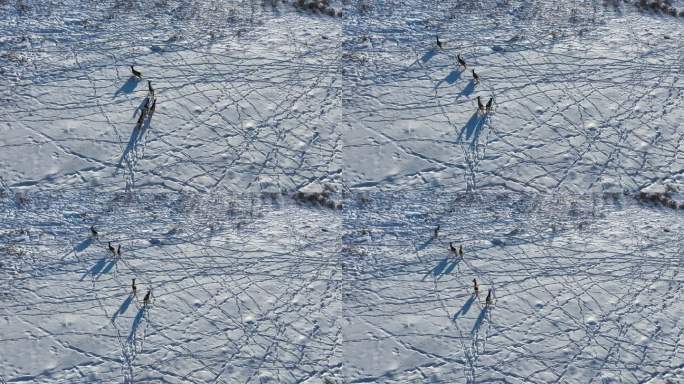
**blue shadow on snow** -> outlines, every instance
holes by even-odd
[[[127,81],[115,92],[114,97],[116,97],[121,93],[131,94],[137,87],[140,81],[137,77],[133,76],[130,76]]]
[[[475,296],[473,294],[463,305],[459,310],[459,311],[454,314],[453,319],[454,320],[455,320],[460,316],[467,314],[467,313],[471,307],[475,300]]]

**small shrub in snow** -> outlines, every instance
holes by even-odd
[[[15,195],[15,200],[18,205],[23,206],[29,205],[31,201],[30,199],[26,194],[25,192],[17,192]]]
[[[357,4],[357,9],[360,13],[364,13],[369,12],[372,8],[371,4],[365,1],[362,1]]]
[[[320,13],[328,16],[333,17],[341,15],[341,11],[340,13],[330,6],[329,0],[297,0],[292,3],[294,7],[300,9],[307,10],[313,13]]]
[[[678,10],[673,6],[671,1],[667,0],[656,0],[652,1],[646,0],[637,0],[634,4],[639,10],[644,11],[651,11],[657,13],[661,12],[668,15],[675,17],[678,15],[682,16],[682,12],[678,12]]]
[[[314,1],[311,2],[307,4],[307,8],[314,12],[319,10],[320,9],[320,5],[318,2]]]
[[[18,0],[15,5],[16,10],[20,12],[21,13],[25,13],[29,11],[31,9],[25,0]]]
[[[358,199],[361,205],[366,205],[370,204],[370,197],[369,195],[364,193],[358,196]]]
[[[294,199],[300,202],[304,202],[332,209],[341,209],[342,205],[333,200],[329,192],[325,191],[319,192],[307,192],[299,191],[294,195]]]
[[[334,189],[328,185],[322,186],[315,185],[298,191],[292,196],[294,200],[304,203],[308,203],[319,206],[326,207],[332,209],[342,209],[342,204],[336,201],[333,196]]]

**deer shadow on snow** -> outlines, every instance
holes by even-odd
[[[435,239],[434,237],[431,237],[424,242],[420,244],[416,247],[416,251],[420,251],[428,247]]]
[[[455,69],[450,72],[445,78],[441,80],[436,84],[434,88],[436,89],[438,88],[445,82],[450,85],[451,85],[455,83],[460,79],[462,74],[463,74],[463,70],[457,69]]]
[[[148,113],[143,119],[142,124],[136,124],[132,131],[127,144],[121,156],[117,165],[117,171],[114,173],[118,173],[118,171],[121,167],[128,154],[133,150],[144,135],[150,126],[154,113],[150,111],[146,111],[147,107],[152,100],[148,96],[141,102],[134,112],[133,117],[134,117],[140,113]]]
[[[130,342],[134,340],[136,332],[140,324],[145,316],[146,306],[142,305],[139,309],[133,321],[130,333],[129,332],[128,341]]]
[[[436,278],[439,278],[452,272],[456,268],[460,261],[460,259],[453,259],[448,257],[443,259],[433,268],[427,272],[424,276],[422,280],[424,280],[431,275]]]
[[[116,264],[116,259],[112,259],[108,261],[107,257],[103,257],[97,261],[89,270],[84,273],[80,280],[82,281],[89,275],[96,279],[100,276],[104,274],[109,273]]]
[[[477,333],[480,329],[483,323],[486,319],[491,321],[491,316],[490,309],[488,306],[484,306],[475,322],[471,331],[471,335]]]
[[[121,156],[117,165],[117,173],[119,168],[120,169],[122,164],[126,158],[128,154],[135,146],[140,136],[140,129],[136,127],[131,132],[131,136],[130,134],[129,140]]]
[[[114,322],[118,316],[125,313],[133,300],[133,295],[129,294],[116,312],[114,314],[111,319],[112,322]]]
[[[463,315],[467,314],[475,300],[476,296],[472,294],[469,298],[463,305],[454,315],[452,319],[455,321],[457,318]]]
[[[459,97],[462,96],[466,96],[466,97],[472,94],[474,91],[476,84],[474,80],[470,80],[466,87],[463,89],[459,95]]]
[[[87,238],[75,246],[74,247],[74,251],[77,252],[81,252],[88,248],[93,243],[93,239],[91,238]]]
[[[486,305],[480,308],[481,309],[479,314],[471,330],[471,335],[478,333],[482,326],[485,321],[491,321],[491,310],[490,306]],[[476,299],[476,295],[472,294],[468,299],[456,313],[455,312],[452,318],[452,321],[456,321],[460,317],[467,314],[472,306]]]
[[[445,77],[444,81],[445,81],[449,84],[453,84],[460,79],[461,75],[463,72],[459,70],[453,70]]]
[[[471,146],[475,145],[486,119],[486,116],[480,116],[478,112],[475,112],[461,130],[456,141],[459,143],[462,142],[463,135],[465,134],[465,140],[471,142]]]
[[[412,66],[416,65],[422,66],[422,64],[426,63],[432,59],[437,53],[437,49],[433,48],[429,50],[422,56],[423,57],[418,58],[409,65],[409,67],[414,67]]]
[[[430,60],[437,54],[437,50],[434,48],[432,48],[423,55],[420,60],[422,61],[420,62],[426,63]]]
[[[140,103],[136,109],[134,110],[133,117],[134,119],[139,113],[143,113],[143,110],[148,106],[151,101],[149,96],[146,96]]]
[[[115,93],[113,97],[116,97],[121,93],[129,94],[133,92],[137,87],[140,81],[141,80],[134,76],[130,76],[127,80]]]

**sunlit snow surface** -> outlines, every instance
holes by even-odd
[[[0,2],[0,350],[0,383],[120,382],[125,383],[684,383],[683,211],[634,199],[642,188],[684,194],[684,19],[639,12],[631,4],[590,2],[348,1],[330,4],[344,16],[332,17],[272,1],[123,1],[75,2],[23,1],[29,8],[18,12],[16,2]],[[133,129],[151,79],[158,102],[154,115],[140,130]],[[493,113],[478,116],[476,97],[495,98]],[[449,243],[465,246],[463,259],[449,252]],[[113,257],[106,244],[122,245],[122,257]],[[144,74],[140,81],[130,77],[130,63]],[[467,61],[468,70],[458,69],[457,53]],[[138,296],[131,296],[131,278],[137,278]],[[485,297],[491,287],[494,303],[485,308]],[[434,35],[445,42],[444,50],[435,49]],[[479,84],[472,82],[471,67],[482,77]],[[150,288],[152,300],[146,307],[142,299]],[[473,278],[479,283],[479,296],[473,296]],[[91,224],[99,231],[99,239],[90,236]]]
[[[342,213],[298,205],[288,201],[226,195],[207,197],[145,194],[142,199],[120,195],[81,195],[37,196],[22,208],[6,202],[0,231],[2,247],[2,334],[1,374],[9,381],[50,382],[98,381],[173,382],[324,382],[486,382],[505,379],[509,382],[644,382],[651,378],[682,378],[682,262],[684,223],[679,212],[612,198],[537,197],[501,194],[484,198],[424,191],[414,193],[347,196],[348,206]],[[448,253],[449,240],[465,246],[463,260]],[[105,242],[124,245],[121,258],[112,258]],[[486,310],[484,300],[488,290],[494,288],[494,304]],[[151,288],[153,301],[145,310],[141,298]],[[90,239],[88,224],[95,223],[100,239]],[[472,278],[481,286],[479,298],[472,295]],[[130,279],[136,277],[138,297],[131,296]],[[437,239],[432,234],[436,224],[441,225]]]

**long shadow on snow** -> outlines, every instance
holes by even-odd
[[[84,240],[78,244],[74,247],[74,251],[79,252],[80,252],[86,249],[91,245],[93,241],[92,238],[87,238],[89,239]]]
[[[421,61],[424,63],[426,63],[430,60],[436,55],[437,51],[436,49],[432,48],[421,57]]]
[[[149,96],[143,99],[135,110],[134,109],[133,118],[134,118],[139,114],[137,113],[142,113],[143,109],[148,105],[151,100],[149,100]]]
[[[416,247],[416,251],[420,251],[424,249],[428,246],[434,241],[434,237],[431,237],[423,243],[421,244]]]
[[[143,124],[141,128],[140,126],[140,131],[138,137],[138,141],[144,136],[146,132],[149,128],[150,127],[152,118],[154,114],[154,112],[148,112],[148,115],[147,115]]]
[[[138,142],[144,135],[149,127],[154,113],[149,113],[146,117],[142,126],[140,127],[136,126],[132,131],[130,136],[129,141],[117,165],[117,169],[116,174],[121,167],[124,160],[130,151],[136,146]],[[141,106],[144,105],[144,100],[141,104]]]
[[[457,260],[452,261],[446,269],[443,274],[443,275],[450,274],[459,263],[460,259],[455,259]]]
[[[461,138],[465,132],[466,140],[472,139],[471,145],[475,144],[476,140],[479,136],[479,133],[486,119],[480,117],[476,111],[461,130],[457,139],[457,142],[461,142]]]
[[[110,260],[108,264],[106,259],[108,258],[104,257],[98,260],[96,264],[82,276],[80,280],[84,280],[86,276],[91,275],[96,278],[103,274],[107,273],[113,268],[116,263],[116,260]]]
[[[133,295],[128,295],[126,299],[121,305],[117,311],[116,311],[112,317],[111,321],[114,322],[118,316],[125,313],[133,299]]]
[[[140,136],[140,129],[136,127],[132,130],[132,131],[127,145],[123,152],[117,165],[117,173],[119,168],[120,169],[123,162],[127,155],[135,146]]]
[[[117,97],[121,92],[128,94],[132,93],[136,88],[139,82],[139,79],[134,76],[130,76],[127,81],[115,92],[114,97]]]
[[[459,310],[459,311],[454,314],[453,319],[454,321],[460,316],[467,314],[467,313],[471,307],[475,300],[475,296],[473,294],[463,305]]]
[[[473,80],[471,80],[468,84],[461,92],[458,97],[463,96],[468,96],[472,94],[475,88],[475,81]]]
[[[92,266],[90,270],[89,270],[85,273],[84,274],[80,280],[82,281],[86,276],[91,275],[94,277],[98,275],[102,271],[105,266],[107,261],[106,257],[104,257],[99,260],[98,260],[96,264]]]
[[[436,266],[425,274],[422,280],[425,280],[429,275],[433,275],[433,277],[440,277],[447,274],[451,273],[456,266],[458,265],[459,261],[458,259],[453,261],[449,264],[449,258],[445,258],[439,262]]]
[[[481,311],[471,331],[471,334],[478,332],[481,326],[489,311],[489,309],[486,305]]]
[[[109,261],[109,262],[105,267],[100,273],[100,275],[104,274],[109,273],[112,268],[116,265],[116,261],[117,260],[113,259]]]
[[[431,274],[436,277],[437,276],[441,275],[443,271],[444,271],[448,264],[448,258],[445,258],[436,266],[431,270]]]
[[[141,306],[143,307],[140,307],[134,319],[128,339],[130,341],[132,340],[144,316],[145,312],[145,306]]]
[[[445,81],[449,84],[454,84],[460,77],[462,73],[461,71],[457,70],[451,70],[453,71],[443,80]]]
[[[440,81],[435,85],[435,89],[440,87],[442,83],[446,82],[449,84],[453,84],[459,80],[462,73],[462,71],[458,70],[452,70],[444,79]]]
[[[408,66],[411,67],[417,64],[422,65],[423,63],[427,63],[430,60],[437,54],[437,50],[434,48],[432,48],[424,54],[421,58],[417,59]]]

